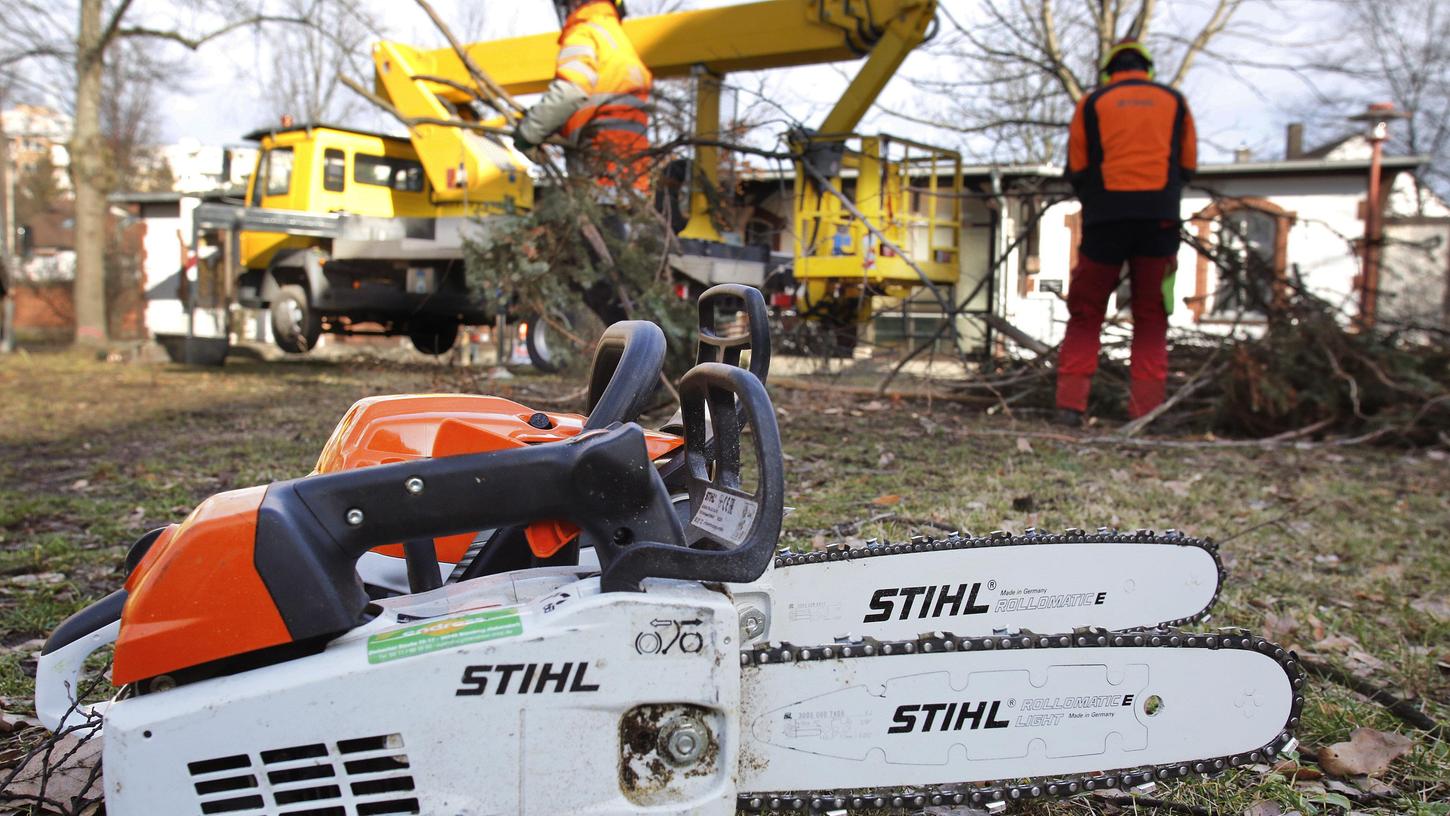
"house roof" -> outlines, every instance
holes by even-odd
[[[1319,158],[1305,159],[1213,163],[1201,165],[1197,174],[1201,177],[1229,178],[1244,176],[1365,175],[1370,167],[1370,159],[1330,160]],[[963,177],[970,181],[988,180],[995,174],[1004,179],[1025,178],[1057,179],[1063,177],[1063,167],[1055,165],[1037,164],[1033,165],[976,165],[963,167]],[[1384,156],[1381,165],[1386,170],[1415,170],[1428,164],[1431,158],[1424,155],[1410,156]],[[763,169],[750,174],[749,179],[762,181],[795,178],[794,166]],[[843,174],[851,178],[854,174],[849,171]]]

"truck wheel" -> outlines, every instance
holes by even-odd
[[[554,324],[536,315],[527,319],[525,345],[533,367],[543,373],[585,371],[590,364],[598,338],[603,334],[606,325],[591,309],[581,307],[566,313],[554,313]]]
[[[314,347],[321,333],[321,315],[310,307],[306,290],[299,285],[287,285],[279,288],[270,305],[270,317],[275,344],[285,352],[295,354],[305,353]]]
[[[543,373],[557,373],[562,367],[558,352],[551,342],[553,331],[541,317],[535,316],[526,320],[525,344],[530,361],[534,368]]]
[[[455,344],[460,324],[456,318],[440,317],[411,320],[407,327],[407,335],[416,349],[425,354],[440,355],[450,350]]]

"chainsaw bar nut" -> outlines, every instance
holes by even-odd
[[[345,512],[345,521],[350,526],[356,527],[361,525],[364,520],[364,515],[363,511],[357,508],[352,508]]]
[[[695,764],[703,757],[710,740],[708,729],[696,719],[682,716],[671,720],[661,728],[659,739],[659,752],[671,764],[682,767]]]
[[[404,484],[407,492],[414,495],[418,495],[423,492],[425,485],[423,479],[415,476],[407,479]]]

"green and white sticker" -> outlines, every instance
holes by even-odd
[[[520,635],[524,630],[517,610],[490,610],[444,620],[414,625],[370,636],[368,640],[368,659],[370,664],[377,664],[484,641]]]

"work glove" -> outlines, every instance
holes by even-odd
[[[535,149],[537,145],[529,141],[522,133],[520,129],[516,129],[513,133],[512,138],[514,147],[519,151],[526,154]]]

